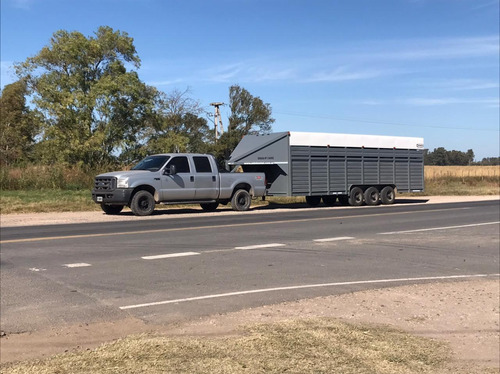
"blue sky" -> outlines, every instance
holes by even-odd
[[[192,96],[210,111],[209,103],[215,101],[228,102],[228,86],[237,83],[273,106],[274,131],[311,131],[424,137],[426,148],[442,147],[465,151],[472,147],[477,159],[499,156],[499,0],[186,0],[1,0],[1,87],[15,80],[11,67],[13,62],[23,61],[47,45],[53,32],[60,29],[80,31],[89,37],[102,24],[125,32],[132,36],[142,63],[138,73],[142,80],[166,92],[190,88]],[[222,111],[225,127],[229,113],[226,106]]]

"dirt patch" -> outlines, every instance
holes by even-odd
[[[1,338],[2,362],[41,357],[62,352],[93,348],[103,342],[113,340],[126,335],[147,332],[154,332],[171,336],[214,336],[238,334],[242,325],[321,317],[333,317],[349,322],[356,322],[387,325],[405,330],[415,334],[447,341],[453,350],[456,359],[460,366],[467,365],[494,368],[500,367],[499,309],[500,301],[500,284],[498,279],[456,282],[424,284],[358,292],[337,296],[323,297],[255,308],[222,315],[217,315],[174,326],[153,326],[131,317],[123,320],[107,323],[82,324],[26,334],[11,335]]]

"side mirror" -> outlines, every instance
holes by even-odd
[[[175,165],[172,165],[168,166],[165,170],[165,174],[168,175],[173,175],[177,174],[176,167]]]

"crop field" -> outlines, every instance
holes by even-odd
[[[500,177],[500,166],[425,166],[424,169],[425,179],[428,180],[440,178],[451,177]]]

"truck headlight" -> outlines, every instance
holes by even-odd
[[[128,183],[129,178],[127,177],[125,178],[118,178],[117,183],[117,188],[128,188],[129,184]]]

